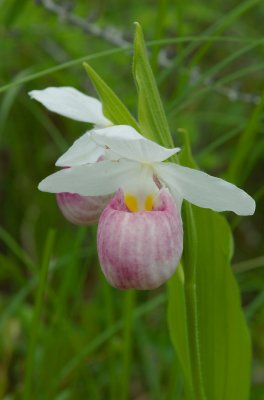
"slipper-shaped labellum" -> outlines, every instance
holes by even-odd
[[[152,211],[144,211],[132,212],[128,209],[124,200],[123,192],[119,190],[107,206],[100,217],[98,229],[97,242],[99,259],[103,272],[110,284],[117,288],[123,289],[134,288],[144,290],[157,288],[165,282],[174,272],[182,255],[183,238],[182,223],[181,218],[174,201],[168,190],[162,189],[156,197]]]

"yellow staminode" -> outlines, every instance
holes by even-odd
[[[129,194],[125,194],[124,199],[125,203],[129,210],[133,212],[137,212],[139,210],[138,207],[138,202],[136,196]]]
[[[147,195],[145,199],[145,210],[148,211],[152,211],[153,207],[154,199],[153,200],[153,195]]]
[[[145,207],[139,207],[139,203],[137,197],[133,195],[129,194],[125,194],[124,199],[124,201],[129,210],[133,212],[137,212],[141,210],[150,211],[153,209],[153,195],[147,195],[145,199],[144,206]]]

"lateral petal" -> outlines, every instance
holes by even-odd
[[[234,185],[224,180],[209,175],[201,171],[181,166],[171,163],[161,163],[156,166],[156,171],[159,178],[168,185],[172,192],[177,193],[183,198],[200,207],[207,208],[217,211],[232,211],[239,215],[252,215],[255,210],[255,202],[253,198],[249,196],[246,192]]]
[[[74,142],[72,146],[56,161],[56,166],[65,167],[72,167],[89,163],[93,163],[97,161],[99,157],[103,156],[105,152],[103,148],[97,145],[91,138],[91,131],[88,131]]]
[[[132,180],[139,174],[140,168],[140,164],[127,160],[112,161],[107,160],[96,163],[78,166],[61,170],[49,176],[40,182],[38,188],[42,191],[54,193],[59,193],[63,192],[76,193],[85,196],[91,196],[106,195],[114,192],[124,185],[127,181]]]

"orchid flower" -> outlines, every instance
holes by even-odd
[[[158,186],[155,182],[159,182],[163,187],[167,187],[174,198],[179,208],[184,198],[193,204],[205,208],[209,208],[215,211],[232,211],[239,215],[252,215],[255,210],[255,201],[246,193],[234,185],[223,180],[209,175],[200,171],[164,161],[178,152],[180,148],[167,149],[143,137],[130,126],[120,125],[101,129],[97,129],[91,132],[91,137],[97,145],[106,150],[110,149],[109,158],[99,163],[89,164],[89,147],[87,151],[87,161],[81,165],[69,164],[70,168],[59,171],[43,180],[39,185],[40,190],[55,193],[69,191],[85,196],[92,196],[105,195],[116,192],[120,187],[124,192],[126,204],[131,211],[137,211],[151,208],[155,196],[159,190]]]
[[[59,171],[43,180],[39,185],[40,190],[56,193],[66,191],[74,192],[84,196],[101,196],[116,192],[115,196],[105,209],[100,218],[98,232],[98,250],[100,262],[104,273],[111,284],[119,288],[153,289],[165,282],[175,270],[182,253],[182,224],[180,214],[181,202],[185,199],[198,206],[218,211],[232,211],[240,215],[252,215],[255,209],[255,202],[247,193],[232,184],[203,172],[164,161],[178,152],[179,148],[167,149],[143,137],[130,126],[122,125],[94,130],[91,134],[92,140],[106,152],[106,159],[99,163],[89,164],[89,148],[87,152],[87,159],[80,165]],[[69,161],[71,155],[69,150]]]
[[[50,87],[43,90],[32,90],[29,94],[32,98],[38,101],[51,111],[78,121],[92,123],[97,128],[107,127],[112,124],[103,114],[102,105],[100,101],[92,97],[86,95],[71,87]],[[92,198],[89,196],[81,196],[75,193],[63,192],[56,195],[57,203],[64,216],[72,223],[77,224],[88,225],[97,222],[102,211],[110,200],[110,196],[99,196]],[[89,163],[100,161],[104,158],[105,151],[100,147],[90,138],[91,130],[80,137],[70,148],[71,157],[68,163],[68,150],[57,160],[56,165],[62,167],[67,167],[70,165],[81,165],[84,154],[86,161],[90,153]],[[85,151],[83,155],[82,151],[83,147]]]

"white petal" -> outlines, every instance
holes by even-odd
[[[54,193],[66,192],[75,193],[86,196],[95,196],[113,193],[124,185],[127,180],[134,180],[139,173],[140,169],[140,164],[128,160],[112,161],[107,160],[92,164],[88,164],[81,166],[77,166],[72,168],[64,169],[49,176],[42,181],[40,183],[38,187],[42,191]]]
[[[239,215],[252,215],[255,210],[255,201],[245,192],[234,185],[223,180],[209,175],[203,172],[174,164],[170,163],[161,163],[155,167],[158,177],[166,183],[173,193],[177,193],[190,202],[200,207],[209,208],[216,211],[232,211]]]
[[[169,149],[163,147],[152,141],[145,138],[141,135],[132,127],[125,125],[116,125],[106,128],[93,130],[91,136],[98,145],[104,146],[110,148],[115,153],[119,154],[121,157],[136,161],[157,162],[163,161],[179,151],[179,148]]]
[[[88,163],[93,163],[97,161],[99,157],[103,156],[105,152],[103,148],[97,145],[91,138],[91,131],[87,132],[74,142],[72,146],[56,161],[56,165],[62,167],[70,167],[87,164]]]
[[[102,105],[99,100],[86,95],[71,87],[50,87],[43,90],[34,90],[28,93],[32,98],[38,101],[50,110],[59,114],[73,119],[79,121],[93,123],[101,127],[105,127],[112,123],[104,116],[102,110]]]

